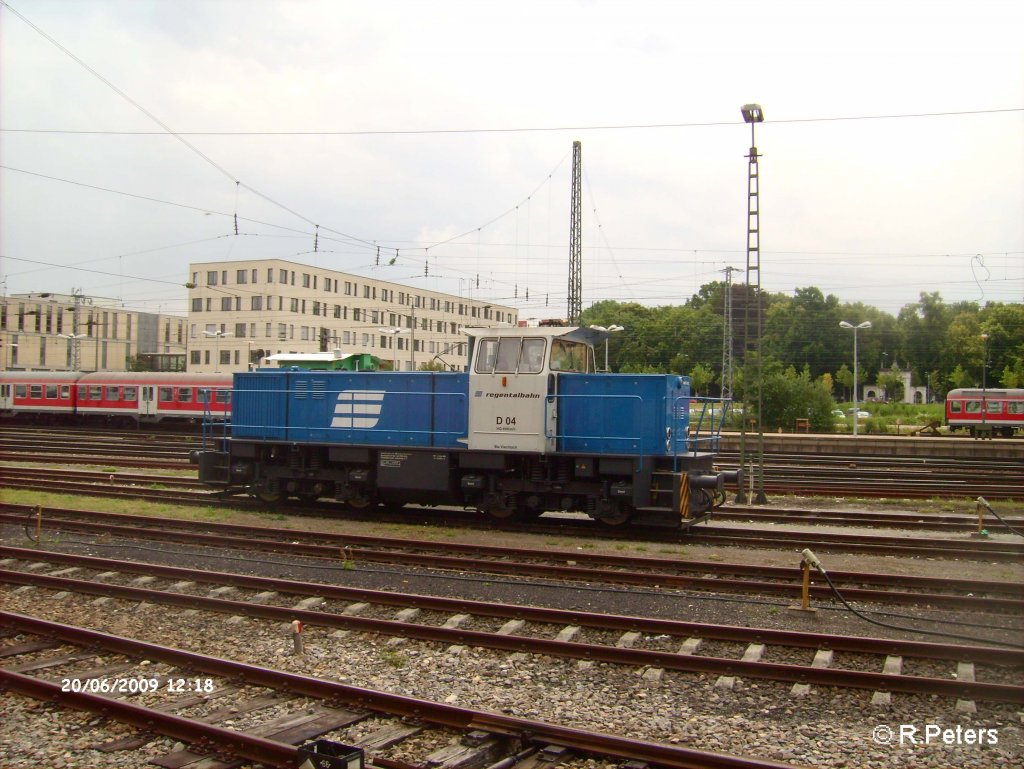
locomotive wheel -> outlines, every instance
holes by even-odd
[[[357,493],[349,497],[345,502],[351,508],[360,510],[365,509],[371,506],[373,502],[372,498],[369,494],[363,493]]]
[[[280,492],[271,491],[261,486],[255,488],[251,493],[261,502],[268,505],[275,505],[279,503],[284,499],[284,495]]]
[[[496,493],[487,495],[479,509],[493,519],[504,522],[522,520],[524,516],[521,508],[517,503],[514,495]]]
[[[598,520],[605,525],[615,527],[624,525],[630,521],[634,512],[629,506],[620,504],[612,506],[609,502],[598,515]]]

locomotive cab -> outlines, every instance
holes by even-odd
[[[602,333],[595,330],[579,328],[483,328],[465,330],[471,339],[469,390],[469,425],[468,446],[471,450],[525,452],[547,454],[555,451],[558,431],[557,386],[559,373],[592,373],[596,370],[593,343]]]

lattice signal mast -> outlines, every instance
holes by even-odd
[[[570,257],[568,295],[568,311],[567,315],[570,325],[580,325],[582,310],[582,227],[581,204],[581,141],[573,141],[570,236]]]

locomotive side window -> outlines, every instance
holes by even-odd
[[[158,398],[160,402],[173,402],[173,394],[174,388],[162,386],[158,388]]]
[[[479,341],[480,348],[477,355],[475,369],[477,373],[493,373],[495,360],[497,354],[498,340],[492,338]]]
[[[587,372],[587,346],[581,343],[555,339],[552,344],[550,367],[552,371]]]
[[[520,373],[538,373],[542,371],[543,367],[543,360],[545,349],[545,339],[533,338],[523,340],[522,354],[519,367]]]
[[[42,398],[43,390],[42,385],[32,384],[30,387],[30,397],[36,399]]]
[[[960,401],[951,400],[949,403],[949,407],[950,413],[957,413],[957,414],[962,412],[962,402]]]
[[[46,387],[46,399],[57,399],[58,395],[58,386],[54,384],[47,384]]]
[[[137,387],[133,386],[125,386],[123,392],[123,397],[125,401],[132,402],[136,402],[138,397]]]
[[[107,401],[119,401],[119,386],[107,386]]]
[[[192,396],[193,392],[192,388],[178,388],[178,401],[181,403],[192,403]]]

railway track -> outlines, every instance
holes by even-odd
[[[42,516],[47,530],[78,531],[104,537],[132,538],[252,551],[285,552],[293,556],[315,557],[357,565],[368,563],[550,580],[627,585],[691,591],[776,596],[799,600],[801,589],[801,569],[725,563],[562,551],[432,542],[346,534],[342,535],[281,529],[69,510],[54,510]],[[830,575],[848,599],[894,605],[931,606],[951,609],[1021,614],[1024,607],[1024,587],[1010,582],[919,577],[891,574],[830,571]],[[0,505],[0,523],[21,526],[29,533],[37,524],[30,508]],[[815,582],[809,594],[818,601],[834,597],[828,586]]]
[[[510,653],[544,655],[637,668],[650,680],[658,680],[668,671],[795,683],[1024,704],[1024,649],[919,642],[719,626],[671,620],[620,616],[348,588],[342,586],[221,573],[101,559],[85,559],[70,577],[64,559],[24,552],[19,562],[7,557],[0,573],[1,583],[136,602],[140,605],[171,607],[288,623],[298,621],[305,627],[360,632],[458,647],[470,647]],[[810,650],[828,650],[842,655],[846,664],[814,667]],[[887,656],[906,659],[904,671],[913,666],[921,673],[893,675],[882,672]],[[952,676],[959,664],[973,665],[970,681]],[[800,662],[768,662],[763,658],[791,656],[794,649]],[[101,579],[77,577],[84,569],[103,575]],[[55,574],[43,574],[41,567],[54,569]],[[203,594],[222,596],[230,589],[231,599]],[[144,580],[130,578],[144,572]]]
[[[129,472],[64,469],[57,479],[48,468],[24,467],[7,467],[5,471],[5,485],[14,488],[25,488],[104,496],[136,496],[141,490],[154,492],[161,498],[191,501],[190,497],[175,493],[176,490],[197,491],[202,502],[207,503],[213,493],[205,485],[189,477],[163,474],[149,474]],[[930,514],[894,511],[812,510],[747,506],[735,508],[726,506],[715,510],[714,519],[721,521],[739,521],[753,523],[802,524],[897,528],[951,532],[975,532],[979,526],[978,516],[967,514]],[[1019,530],[1024,530],[1024,516],[1002,516],[1009,525]],[[990,516],[983,524],[993,531],[1004,529],[1003,524]],[[166,463],[154,463],[160,467],[166,467]]]
[[[374,717],[385,721],[356,745],[369,753],[369,764],[390,769],[417,765],[454,768],[468,763],[507,761],[508,767],[524,769],[572,761],[575,755],[617,761],[639,761],[667,769],[786,769],[787,764],[720,754],[572,728],[392,694],[187,651],[4,611],[0,613],[0,632],[29,634],[35,638],[1,647],[0,686],[6,690],[91,711],[143,728],[143,734],[97,746],[108,751],[147,743],[152,731],[187,742],[189,749],[172,749],[162,758],[163,766],[197,762],[212,763],[216,756],[227,755],[275,767],[296,767],[302,759],[295,744],[354,726]],[[282,705],[305,697],[322,703],[311,714],[274,719],[253,733],[218,725],[227,720],[244,720],[244,714]],[[411,739],[428,729],[437,731],[443,746],[424,755],[408,755]],[[137,681],[136,692],[93,693],[110,681]],[[147,694],[164,693],[163,702],[144,705],[130,701],[144,685]],[[188,709],[211,701],[216,709],[200,718],[187,716]],[[168,692],[190,695],[168,704]],[[158,670],[139,667],[139,660],[158,664]],[[391,752],[404,756],[401,761],[389,758]],[[61,679],[79,684],[62,686]],[[69,665],[96,666],[85,670]],[[455,730],[455,742],[446,734]]]
[[[767,493],[876,498],[984,497],[990,500],[1020,499],[1024,485],[1024,464],[996,456],[961,459],[945,457],[868,457],[846,453],[826,454],[769,453],[765,457],[765,489]],[[17,429],[6,426],[0,436],[0,461],[20,461],[32,456],[43,462],[55,457],[63,464],[94,464],[101,462],[128,467],[177,468],[187,467],[188,453],[201,445],[201,436],[193,434],[140,434],[135,432]],[[738,467],[738,453],[721,452],[721,465],[725,470]]]

